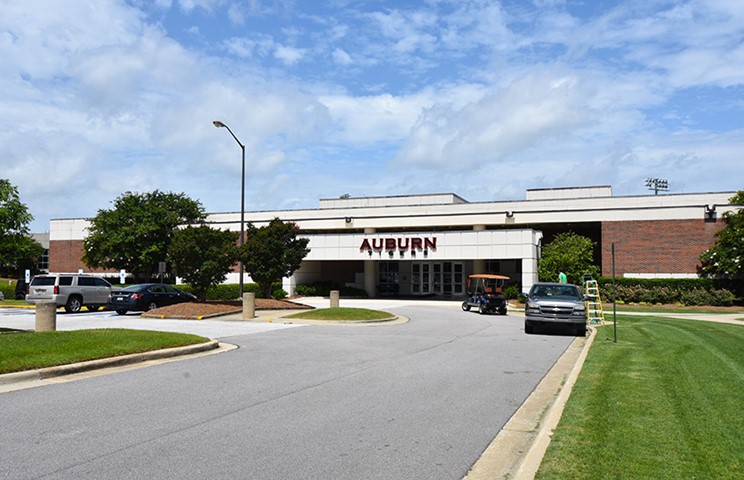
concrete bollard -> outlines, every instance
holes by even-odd
[[[334,290],[330,291],[330,308],[339,308],[339,291],[337,290]]]
[[[37,302],[35,305],[35,331],[37,332],[56,331],[56,313],[57,307],[54,302]]]
[[[244,293],[242,300],[243,305],[242,314],[242,320],[248,320],[255,318],[255,293]]]

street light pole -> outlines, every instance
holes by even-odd
[[[241,188],[241,198],[240,221],[240,234],[239,245],[242,247],[244,243],[244,226],[245,204],[245,145],[240,142],[240,141],[228,126],[220,121],[216,120],[212,122],[216,128],[226,128],[241,148],[242,154]],[[240,260],[239,265],[240,274],[239,283],[239,287],[240,299],[242,300],[244,289],[244,265],[242,260]]]

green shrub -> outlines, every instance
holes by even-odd
[[[516,284],[512,284],[504,287],[503,294],[506,299],[518,299],[522,296],[520,290]]]
[[[730,306],[734,304],[737,296],[729,289],[716,287],[720,284],[715,280],[704,278],[678,279],[652,279],[616,278],[616,302],[621,303],[660,304],[679,304],[693,306],[705,305],[718,306]],[[603,277],[599,281],[601,294],[604,301],[613,301],[613,286],[611,278]]]
[[[333,290],[338,290],[341,297],[367,298],[368,296],[365,290],[353,287],[339,286],[336,282],[328,281],[319,281],[311,284],[300,284],[295,287],[295,294],[299,296],[330,296],[330,292]]]
[[[732,306],[737,297],[730,291],[725,289],[721,289],[710,292],[711,298],[711,305],[718,306]]]
[[[312,296],[317,296],[316,290],[314,286],[305,284],[300,284],[295,287],[295,294],[299,296],[303,296],[307,297]]]
[[[0,292],[2,292],[6,300],[11,300],[15,298],[15,283],[11,284],[9,284],[5,282],[3,282],[0,286]]]
[[[686,290],[681,293],[680,298],[681,303],[687,306],[692,306],[709,305],[711,298],[710,294],[705,290],[701,288],[698,288],[690,290]]]
[[[275,288],[272,292],[272,297],[276,299],[283,299],[287,297],[288,293],[282,288]]]

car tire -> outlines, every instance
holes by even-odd
[[[119,315],[125,315],[127,312],[127,310],[123,309],[117,309],[116,312]]]
[[[531,322],[525,321],[525,326],[524,324],[526,334],[533,334],[534,332],[534,326]]]
[[[464,301],[461,306],[463,311],[468,311],[470,310],[470,306],[467,301]]]
[[[67,302],[64,307],[66,312],[71,313],[79,313],[83,305],[82,302],[82,298],[78,296],[74,295],[69,297]]]
[[[148,304],[147,309],[147,311],[153,310],[159,307],[158,306],[154,301],[152,301]]]

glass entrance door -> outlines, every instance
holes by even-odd
[[[415,262],[412,264],[411,279],[411,293],[414,295],[426,295],[430,294],[439,295],[460,295],[463,291],[463,264],[459,262]]]

